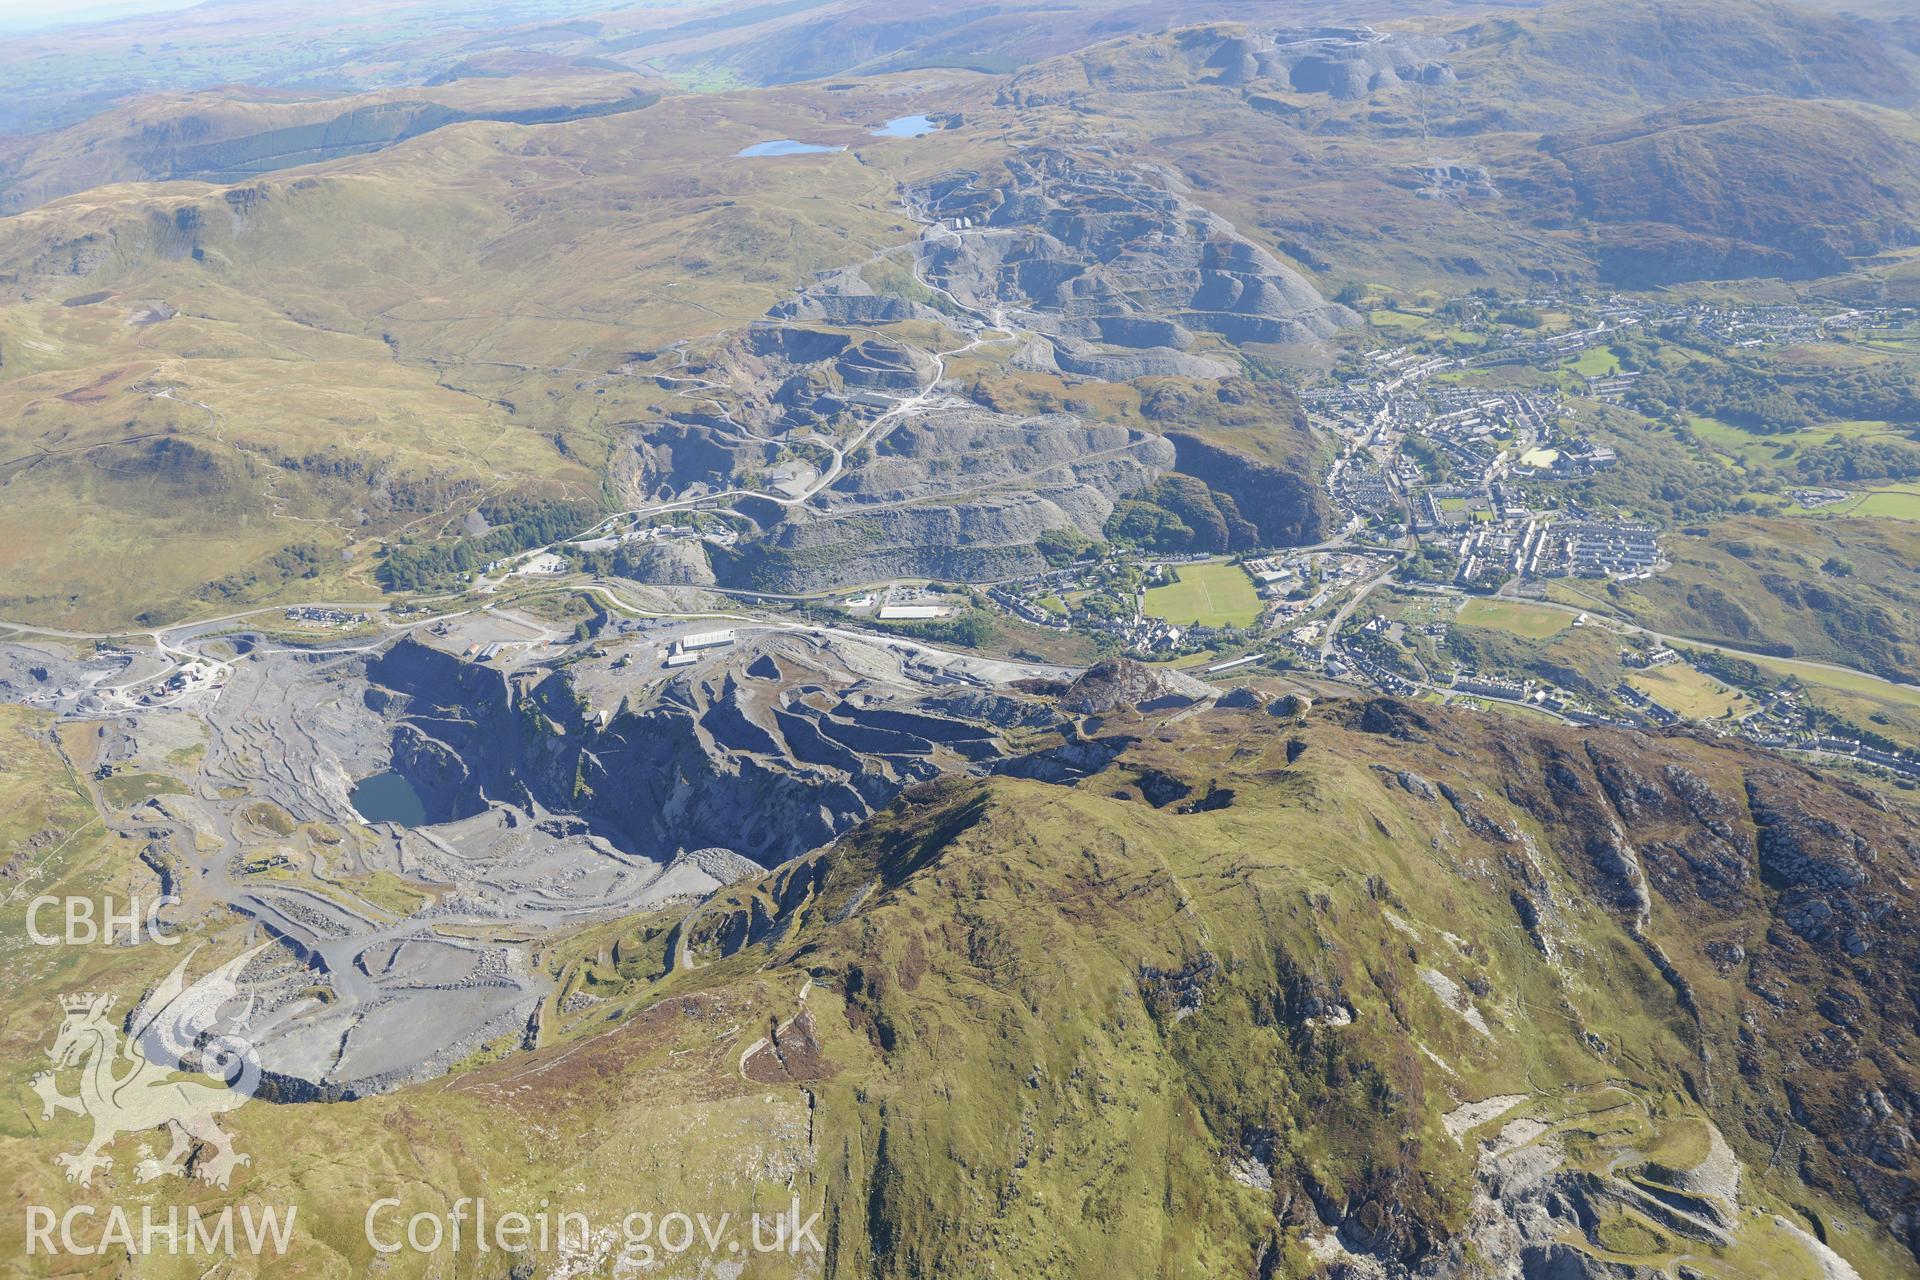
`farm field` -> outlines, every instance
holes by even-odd
[[[1368,313],[1369,321],[1374,327],[1406,331],[1418,330],[1427,324],[1429,317],[1392,309],[1379,309]]]
[[[1827,518],[1844,517],[1876,517],[1908,521],[1920,521],[1920,486],[1910,482],[1866,491],[1844,500],[1813,508],[1793,507],[1792,514]]]
[[[1596,346],[1585,350],[1568,366],[1583,377],[1602,377],[1617,374],[1620,368],[1618,359],[1607,346]]]
[[[1889,422],[1872,420],[1835,421],[1782,433],[1759,432],[1709,417],[1694,416],[1688,420],[1688,431],[1700,445],[1725,461],[1748,471],[1770,469],[1789,461],[1801,451],[1822,448],[1838,440],[1869,440],[1885,437],[1901,437],[1905,434]]]
[[[1193,564],[1178,567],[1175,583],[1147,590],[1144,608],[1147,613],[1176,624],[1214,627],[1251,625],[1260,615],[1260,602],[1252,581],[1243,569],[1234,564]]]
[[[1870,492],[1853,511],[1854,515],[1920,521],[1920,489],[1911,486],[1882,489]]]

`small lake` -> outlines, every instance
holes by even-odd
[[[921,114],[898,117],[890,120],[881,127],[872,131],[872,136],[888,138],[903,138],[918,137],[932,132],[939,128],[928,116]]]
[[[737,152],[735,156],[749,158],[811,154],[829,154],[843,152],[845,147],[806,143],[788,139],[784,139],[754,144]]]
[[[369,822],[392,822],[409,827],[422,825],[427,821],[424,803],[407,779],[399,773],[390,771],[365,778],[356,784],[349,795],[354,808]]]

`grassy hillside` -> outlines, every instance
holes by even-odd
[[[1916,971],[1904,919],[1918,817],[1758,753],[1688,740],[1577,734],[1499,719],[1352,701],[1315,709],[1299,727],[1252,707],[1166,723],[1118,713],[1095,750],[1112,761],[1071,786],[1006,777],[919,786],[837,850],[721,892],[686,922],[677,911],[589,928],[547,956],[562,984],[533,1053],[474,1063],[448,1080],[357,1103],[246,1106],[231,1119],[253,1163],[237,1173],[232,1201],[302,1205],[294,1251],[262,1275],[352,1275],[371,1260],[359,1222],[374,1195],[441,1212],[483,1189],[499,1210],[549,1199],[604,1217],[631,1208],[823,1208],[826,1275],[1137,1274],[1301,1274],[1348,1249],[1391,1263],[1465,1266],[1506,1245],[1545,1263],[1614,1255],[1661,1267],[1689,1254],[1733,1275],[1818,1276],[1810,1247],[1788,1227],[1820,1231],[1865,1276],[1914,1274],[1912,1257],[1875,1227],[1913,1187],[1912,1157],[1895,1142],[1913,1033],[1898,984]],[[1517,1142],[1546,1163],[1550,1185],[1592,1207],[1589,1225],[1508,1239],[1491,1162]],[[74,1194],[50,1162],[85,1126],[18,1118],[0,1131],[16,1193],[59,1206]],[[22,1015],[77,978],[8,950],[9,1062],[31,1063],[45,1024]],[[147,951],[87,950],[96,989],[137,992]],[[1717,1244],[1634,1188],[1701,1215],[1730,1193],[1742,1204]],[[1716,1171],[1712,1122],[1746,1169],[1735,1194]],[[15,745],[14,772],[57,779],[64,765]],[[388,1274],[425,1275],[427,1260],[402,1253]],[[1892,1100],[1892,1116],[1858,1112],[1868,1093]],[[95,1194],[125,1193],[120,1165]]]
[[[1837,1148],[1807,1150],[1797,1167],[1833,1192],[1847,1186],[1841,1165],[1874,1179],[1844,1116],[1853,1072],[1899,1071],[1900,1019],[1849,1021],[1850,1055],[1818,1068],[1777,1057],[1805,1003],[1767,1004],[1760,987],[1805,983],[1806,999],[1850,1008],[1856,978],[1838,935],[1812,941],[1781,925],[1801,893],[1777,843],[1803,804],[1829,805],[1822,785],[1765,759],[1684,742],[1589,741],[1507,723],[1345,703],[1290,735],[1263,713],[1216,714],[1176,730],[1124,725],[1139,740],[1103,772],[1071,788],[1008,782],[919,792],[845,852],[795,930],[773,949],[835,975],[888,1071],[865,1088],[880,1117],[838,1175],[850,1260],[871,1255],[880,1274],[971,1269],[955,1236],[988,1243],[1026,1271],[1102,1255],[1107,1240],[1173,1275],[1235,1272],[1277,1254],[1293,1275],[1320,1220],[1404,1263],[1468,1247],[1470,1159],[1435,1123],[1454,1098],[1530,1093],[1561,1115],[1603,1080],[1627,1081],[1657,1120],[1642,1142],[1677,1141],[1683,1115],[1715,1117],[1755,1169],[1784,1132],[1787,1097],[1828,1099]],[[1746,1236],[1719,1255],[1731,1266],[1800,1271],[1773,1241]],[[1835,798],[1824,811],[1886,850],[1899,842],[1862,801]],[[822,924],[853,894],[865,893],[853,935],[836,939]],[[1253,1193],[1227,1170],[1247,1154],[1271,1171],[1273,1188]],[[1852,1217],[1862,1272],[1907,1266],[1871,1243]],[[1609,837],[1638,845],[1643,873],[1628,873],[1604,848]],[[1882,966],[1904,942],[1879,934],[1868,944]],[[1756,1016],[1772,1023],[1756,1044],[1740,1028]],[[1623,1135],[1588,1132],[1597,1156]],[[1060,1215],[1086,1226],[1060,1237]]]
[[[1745,518],[1689,530],[1672,540],[1673,571],[1643,581],[1598,589],[1586,584],[1568,589],[1654,629],[1681,636],[1859,667],[1902,682],[1920,683],[1920,584],[1914,569],[1920,562],[1920,537],[1910,525],[1888,520],[1814,520]]]

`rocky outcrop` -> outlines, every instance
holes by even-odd
[[[1879,853],[1866,838],[1826,817],[1811,812],[1792,796],[1783,776],[1760,773],[1747,778],[1748,808],[1757,827],[1761,871],[1783,890],[1777,908],[1781,919],[1798,935],[1811,944],[1837,945],[1851,956],[1864,956],[1873,948],[1875,930],[1869,927],[1886,913],[1867,888],[1870,864],[1880,861]]]
[[[1242,515],[1253,522],[1264,545],[1285,546],[1315,543],[1328,536],[1329,507],[1323,489],[1307,474],[1281,468],[1186,432],[1170,431],[1166,438],[1174,446],[1177,470],[1232,498]]]
[[[1214,696],[1215,690],[1202,682],[1172,668],[1155,668],[1127,659],[1111,659],[1097,664],[1078,677],[1059,700],[1061,708],[1076,715],[1105,715],[1123,708],[1151,711],[1195,705]]]
[[[622,555],[621,574],[636,580],[654,584],[704,586],[714,585],[718,580],[708,559],[705,542],[690,538],[647,544],[629,555]]]
[[[624,490],[638,499],[671,498],[700,488],[723,489],[742,460],[742,452],[704,426],[693,422],[669,422],[655,425],[632,439],[629,450],[615,460],[615,478]]]

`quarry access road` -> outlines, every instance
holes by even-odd
[[[598,595],[620,610],[647,618],[733,621],[751,629],[784,632],[816,637],[831,637],[855,641],[912,655],[959,663],[970,672],[979,672],[982,678],[1005,681],[1027,678],[1071,678],[1081,673],[1079,668],[987,658],[974,654],[945,648],[900,636],[879,634],[810,623],[792,623],[721,611],[673,612],[647,609],[624,600],[604,581],[596,580],[580,589]]]
[[[982,332],[958,347],[928,353],[935,365],[933,378],[912,395],[903,398],[866,424],[847,444],[826,444],[833,462],[799,494],[789,495],[753,489],[732,488],[623,510],[609,515],[566,541],[576,542],[605,535],[614,523],[623,519],[644,519],[677,511],[696,509],[717,502],[754,498],[791,508],[805,507],[846,472],[845,456],[884,436],[886,429],[926,405],[946,378],[947,360],[991,344],[1018,340],[1016,335],[990,336]],[[514,563],[540,553],[538,548],[514,557]],[[703,385],[716,385],[701,379]]]

